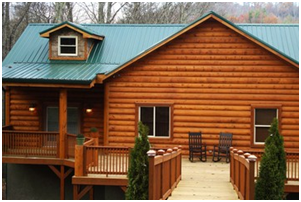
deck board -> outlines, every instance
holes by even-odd
[[[188,158],[182,157],[182,179],[178,185],[173,191],[171,196],[167,200],[238,200],[238,197],[232,186],[230,182],[230,174],[229,176],[230,169],[229,164],[222,162],[215,163],[208,159],[208,161],[204,163],[196,160],[195,162],[191,163]]]

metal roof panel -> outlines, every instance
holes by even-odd
[[[25,30],[3,62],[2,74],[3,80],[12,79],[30,79],[66,81],[91,81],[95,78],[96,74],[105,74],[112,71],[146,51],[172,36],[190,25],[160,25],[154,24],[150,25],[144,24],[124,24],[118,25],[114,24],[110,25],[106,24],[84,24],[80,26],[95,33],[100,33],[105,36],[104,40],[97,43],[91,52],[87,61],[50,61],[48,58],[48,39],[40,37],[39,33],[57,26],[57,24],[30,24]],[[269,24],[236,24],[235,26],[247,33],[256,37],[260,40],[269,45],[279,52],[299,62],[299,25]]]

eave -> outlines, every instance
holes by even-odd
[[[94,39],[99,40],[103,40],[104,38],[104,36],[97,35],[86,32],[78,28],[67,23],[63,24],[59,26],[57,26],[53,28],[40,33],[40,36],[45,38],[49,38],[51,33],[52,33],[61,29],[66,28],[66,27],[71,29],[77,32],[82,34],[83,36],[83,38]]]
[[[76,88],[87,89],[92,88],[95,84],[94,80],[90,81],[79,82],[71,81],[57,81],[33,80],[19,80],[3,79],[2,84],[2,86],[7,87],[36,87],[55,88]]]

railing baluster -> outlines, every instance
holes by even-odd
[[[42,131],[38,132],[30,132],[10,131],[2,131],[3,137],[3,144],[2,142],[3,150],[3,155],[11,155],[26,156],[24,157],[31,156],[55,157],[56,157],[57,151],[56,142],[58,133],[43,132]]]

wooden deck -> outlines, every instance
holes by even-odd
[[[188,157],[182,157],[182,179],[179,183],[176,189],[173,190],[172,195],[167,200],[238,200],[238,197],[231,184],[229,176],[230,170],[230,165],[224,162],[220,162],[216,163],[212,162],[210,157],[207,162],[196,161],[192,163],[188,160]]]

